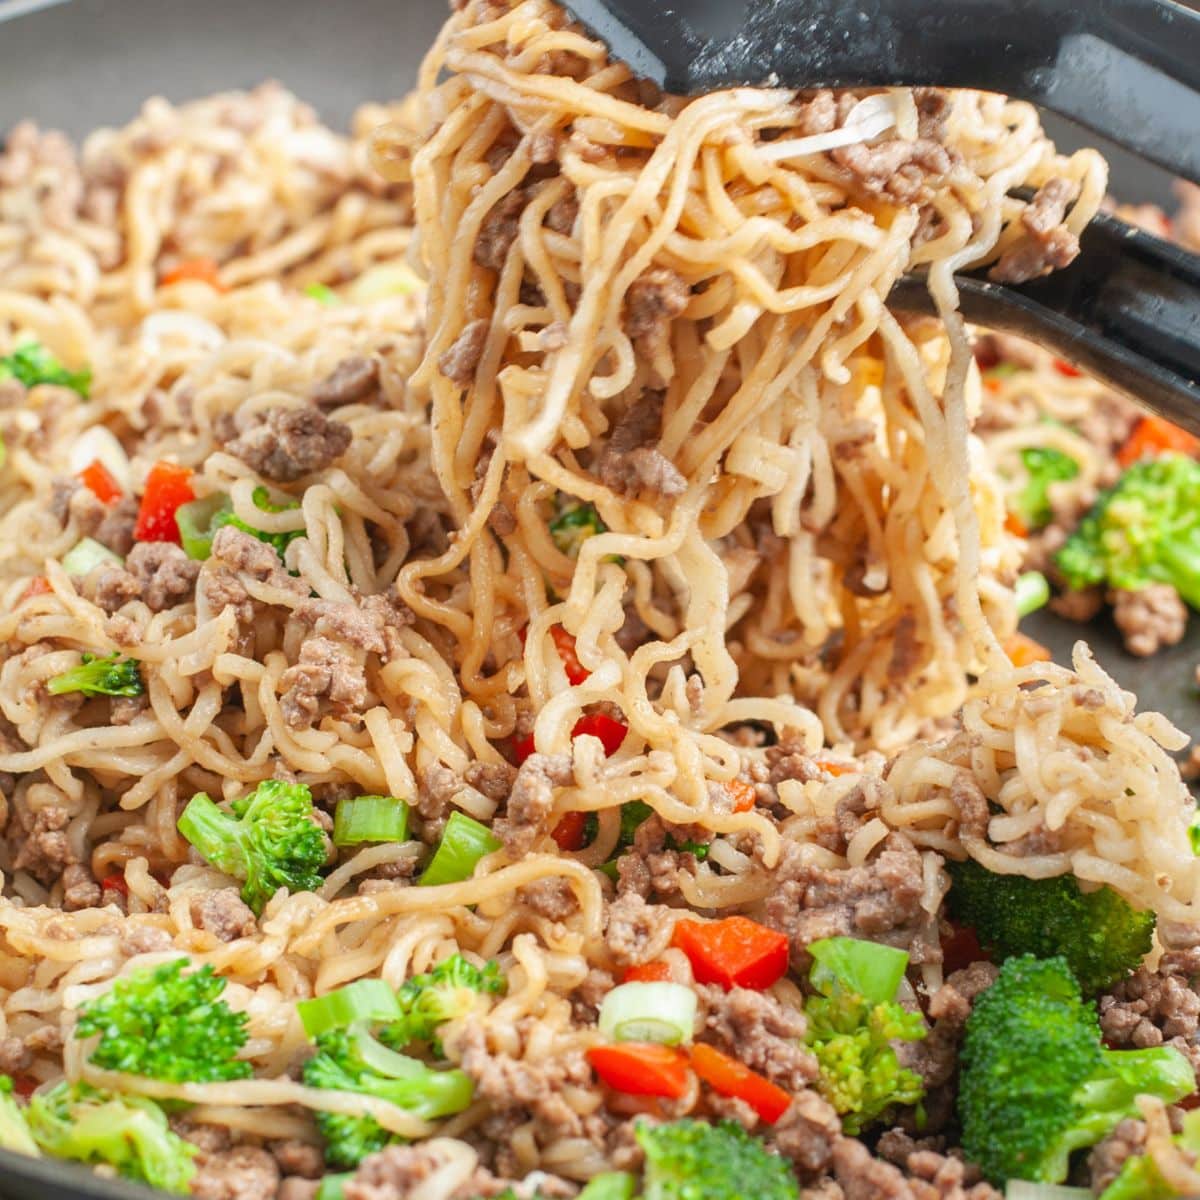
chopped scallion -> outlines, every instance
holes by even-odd
[[[225,493],[218,493],[210,496],[185,503],[176,509],[175,516],[181,539],[182,547],[189,558],[199,561],[205,560],[211,555],[212,541],[218,525],[216,519],[219,515],[230,511],[230,499]]]
[[[419,882],[425,886],[435,886],[463,881],[471,877],[480,859],[500,848],[501,842],[482,824],[459,811],[455,811],[448,820],[440,843]]]
[[[124,560],[114,552],[91,537],[84,537],[63,556],[62,565],[65,572],[72,577],[81,578],[87,575],[97,566],[104,564],[122,565]]]
[[[1050,590],[1047,578],[1041,573],[1034,570],[1020,574],[1015,585],[1015,599],[1018,616],[1023,618],[1046,605],[1050,598]]]
[[[404,801],[391,797],[374,795],[343,799],[338,802],[335,815],[333,841],[336,846],[349,846],[365,843],[404,842],[407,836],[409,806]]]
[[[336,1174],[327,1174],[323,1176],[319,1187],[313,1200],[344,1200],[344,1185],[354,1177],[354,1171]]]
[[[633,1175],[625,1172],[607,1172],[593,1177],[579,1194],[576,1200],[633,1200],[637,1182]]]
[[[341,299],[335,291],[326,284],[319,282],[312,282],[303,289],[305,295],[327,307],[334,307],[341,304]]]
[[[360,1022],[369,1023],[394,1021],[403,1015],[394,990],[381,979],[370,978],[356,981],[323,996],[298,1002],[297,1011],[306,1035],[311,1039],[331,1030],[341,1029]]]
[[[604,996],[599,1015],[599,1030],[613,1041],[655,1042],[670,1045],[692,1040],[697,1009],[697,995],[693,989],[680,983],[664,982],[631,982],[618,985]]]

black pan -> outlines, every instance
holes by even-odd
[[[445,0],[43,0],[0,0],[0,129],[26,116],[79,137],[98,125],[125,123],[149,95],[161,94],[178,101],[275,77],[314,105],[328,122],[342,128],[359,102],[397,97],[411,85],[419,60],[446,14]],[[1120,680],[1189,731],[1200,734],[1200,706],[1193,683],[1193,664],[1200,660],[1200,622],[1194,622],[1187,643],[1145,664],[1126,655],[1109,622],[1085,629],[1039,615],[1028,627],[1066,662],[1072,642],[1084,631],[1104,663]],[[0,1200],[150,1200],[160,1194],[127,1182],[101,1179],[62,1161],[27,1159],[0,1151]],[[1160,173],[1120,150],[1112,155],[1116,192],[1129,200],[1168,202],[1167,180]],[[1059,121],[1051,126],[1064,146],[1083,140]]]

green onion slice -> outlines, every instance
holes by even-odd
[[[636,1181],[634,1175],[624,1172],[607,1172],[593,1177],[579,1194],[576,1200],[634,1200]]]
[[[394,990],[382,979],[369,978],[359,980],[320,997],[298,1002],[297,1009],[306,1035],[314,1040],[319,1034],[363,1022],[385,1022],[397,1020],[403,1015]]]
[[[373,795],[340,800],[336,808],[333,841],[336,846],[350,846],[368,842],[374,843],[403,842],[407,839],[409,806],[403,801],[392,797]]]
[[[123,558],[97,541],[89,537],[84,537],[62,558],[62,566],[68,575],[81,578],[87,575],[96,567],[103,564],[123,565]]]
[[[344,1187],[346,1183],[353,1179],[355,1172],[347,1172],[336,1174],[326,1174],[322,1180],[313,1200],[344,1200]]]
[[[327,307],[333,307],[341,304],[341,299],[335,291],[326,284],[319,282],[312,282],[303,289],[305,295]]]
[[[893,1002],[908,964],[908,952],[877,943],[848,937],[832,937],[811,943],[807,949],[815,961],[810,977],[817,989],[828,995],[837,986],[858,994],[874,1004]]]
[[[697,996],[692,988],[675,982],[657,981],[653,982],[630,982],[617,986],[607,993],[602,1003],[598,1022],[600,1031],[611,1040],[651,1042],[672,1045],[692,1040],[697,1010]]]
[[[182,547],[190,559],[201,561],[206,560],[211,554],[213,537],[219,525],[215,522],[218,515],[231,511],[231,501],[226,493],[218,493],[211,496],[185,503],[176,510],[176,522],[180,533]]]
[[[480,858],[501,848],[501,842],[483,824],[456,810],[449,818],[441,842],[418,883],[425,886],[435,886],[463,881],[471,877]]]
[[[1034,570],[1020,574],[1015,585],[1015,598],[1018,617],[1024,617],[1046,605],[1050,598],[1050,590],[1047,578],[1041,573]]]

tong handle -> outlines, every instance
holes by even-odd
[[[771,85],[797,88],[925,85],[997,91],[1039,103],[1184,177],[1200,182],[1200,11],[1171,0],[952,0],[738,0],[567,0],[568,8],[634,70],[676,93],[697,94],[740,85]]]
[[[982,273],[957,276],[963,314],[971,323],[1024,336],[1036,341],[1189,431],[1200,434],[1200,258],[1104,213],[1091,222],[1081,238],[1081,253],[1071,267],[1020,285],[990,283]],[[934,311],[923,277],[905,275],[891,295],[893,304],[915,311]]]

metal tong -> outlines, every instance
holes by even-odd
[[[1007,0],[632,0],[568,0],[568,9],[638,73],[676,94],[697,94],[734,86],[839,87],[917,86],[964,87],[995,91],[1031,101],[1068,118],[1185,178],[1200,182],[1200,11],[1169,0]],[[1200,434],[1200,258],[1104,214],[1084,231],[1080,256],[1069,268],[1017,286],[989,282],[983,273],[958,276],[962,307],[968,321],[1034,339],[1178,424]],[[892,293],[896,305],[916,311],[932,311],[923,278],[906,275]]]

